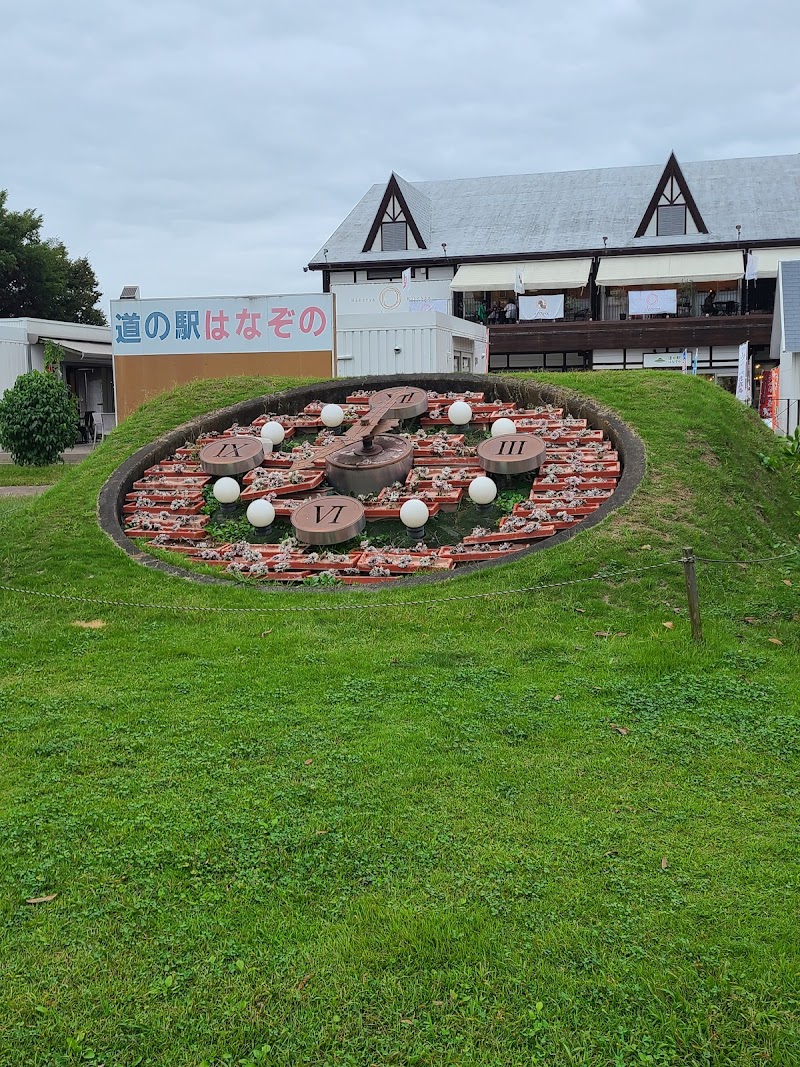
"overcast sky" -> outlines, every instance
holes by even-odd
[[[78,0],[30,0],[2,8],[0,74],[0,188],[8,188],[11,209],[34,208],[44,215],[46,235],[61,237],[73,255],[89,255],[105,295],[103,310],[125,283],[137,283],[146,297],[318,291],[321,275],[301,270],[372,183],[387,180],[391,170],[415,180],[665,162],[672,148],[680,161],[796,152],[800,146],[800,65],[797,58],[800,5],[796,0],[440,0],[235,0]]]

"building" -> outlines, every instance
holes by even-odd
[[[45,343],[50,340],[59,346],[64,356],[59,368],[61,375],[78,400],[81,413],[84,419],[93,412],[115,412],[115,407],[111,341],[112,333],[109,327],[86,325],[26,317],[0,319],[0,395],[14,384],[18,376],[33,369],[45,370]]]
[[[773,366],[779,365],[780,397],[777,416],[779,430],[791,435],[800,423],[800,261],[788,261],[779,263],[772,331],[770,358]]]
[[[778,262],[800,258],[800,213],[797,209],[800,155],[695,162],[681,167],[673,153],[665,165],[410,183],[394,173],[385,185],[373,185],[307,266],[322,273],[322,290],[335,293],[340,316],[391,316],[431,305],[455,319],[479,325],[489,322],[489,370],[528,369],[577,370],[679,366],[682,350],[697,351],[699,371],[734,389],[740,343],[749,342],[753,365],[768,366]],[[378,369],[361,361],[359,372]],[[402,370],[417,369],[405,361]]]

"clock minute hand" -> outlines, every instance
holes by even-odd
[[[291,470],[304,469],[314,465],[321,459],[326,458],[361,438],[371,438],[381,423],[386,423],[386,413],[391,409],[395,402],[390,396],[373,407],[332,444],[316,448],[312,457],[295,460],[292,464]],[[382,430],[389,427],[381,426]]]

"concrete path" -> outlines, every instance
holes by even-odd
[[[61,456],[65,464],[75,464],[80,462],[92,453],[94,447],[91,443],[85,444],[81,443],[65,451]],[[0,451],[0,464],[11,464],[12,461],[10,453]]]
[[[6,497],[29,497],[38,495],[42,493],[50,487],[49,485],[41,485],[37,486],[14,486],[0,487],[0,499]]]

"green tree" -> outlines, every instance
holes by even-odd
[[[43,218],[31,209],[13,213],[6,207],[8,192],[0,189],[0,317],[29,316],[97,325],[107,325],[105,314],[96,306],[101,294],[95,274],[87,258],[70,259],[66,246],[58,239],[42,239]]]
[[[33,370],[18,377],[13,387],[5,391],[0,402],[0,447],[10,452],[14,462],[20,465],[46,466],[57,461],[64,449],[73,446],[79,438],[77,404],[62,380],[54,373]]]

